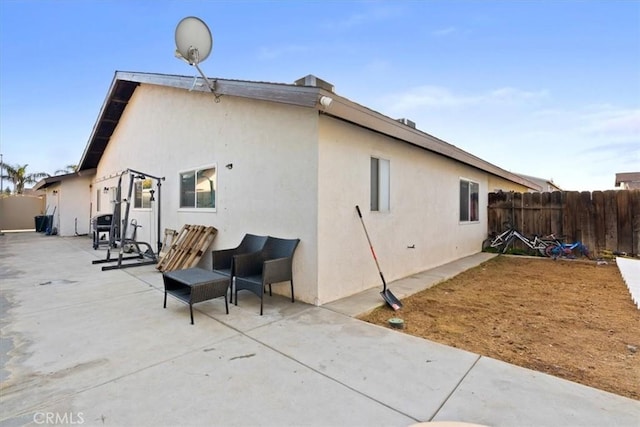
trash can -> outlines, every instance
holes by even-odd
[[[51,230],[53,225],[53,215],[45,215],[45,218],[43,226],[44,227],[42,231],[45,232],[47,232],[47,234],[51,234]]]
[[[35,228],[36,232],[42,232],[46,231],[46,227],[45,224],[46,220],[46,216],[44,215],[37,215],[39,216],[35,216]]]

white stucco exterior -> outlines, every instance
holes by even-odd
[[[246,233],[301,239],[294,258],[294,279],[296,299],[320,305],[381,284],[362,226],[354,207],[359,204],[385,278],[390,281],[478,252],[487,232],[487,193],[496,188],[522,190],[523,185],[490,172],[500,169],[471,156],[452,146],[342,99],[340,103],[332,103],[333,112],[308,101],[309,90],[299,89],[306,99],[277,97],[281,86],[257,87],[242,88],[234,81],[228,82],[230,90],[245,91],[239,96],[223,95],[217,103],[212,93],[186,90],[182,87],[149,83],[143,78],[132,94],[105,148],[101,152],[89,193],[92,215],[112,213],[114,189],[122,172],[129,169],[165,179],[150,209],[136,209],[131,205],[129,217],[142,226],[136,238],[154,245],[164,237],[158,231],[158,204],[161,208],[161,230],[168,228],[179,230],[186,224],[214,226],[218,232],[211,249],[235,247]],[[211,167],[217,168],[216,209],[179,208],[180,172]],[[388,161],[390,210],[370,211],[371,157]],[[473,181],[479,185],[479,220],[460,223],[460,179]],[[411,139],[404,141],[380,131],[384,126]],[[129,175],[123,175],[122,198],[128,198]],[[211,260],[208,252],[199,265],[209,268]],[[276,286],[274,292],[288,294],[288,285]],[[341,117],[350,108],[354,112],[348,121]],[[456,160],[456,155],[469,160],[469,164]],[[349,120],[363,120],[360,126]],[[432,150],[441,146],[443,153]]]
[[[45,188],[47,215],[52,215],[53,223],[52,227],[56,229],[57,234],[64,237],[79,235],[88,235],[90,231],[91,206],[89,200],[91,188],[92,176],[73,176],[59,181]]]
[[[300,238],[301,242],[296,251],[294,270],[296,298],[312,302],[316,300],[317,250],[315,243],[317,236],[317,111],[282,104],[227,97],[217,104],[211,95],[152,85],[142,85],[136,90],[98,166],[94,185],[98,188],[117,186],[117,173],[128,168],[165,178],[161,191],[162,213],[162,228],[180,229],[184,224],[210,225],[219,229],[212,248],[235,247],[246,233],[269,235],[285,238]],[[217,165],[216,210],[179,209],[179,173],[189,169]],[[138,240],[157,242],[156,205],[150,210],[130,209],[130,218],[135,218],[142,227],[138,231]],[[101,202],[101,213],[111,213],[113,204]],[[210,266],[209,254],[201,260],[202,265]],[[125,194],[129,181],[125,177],[123,188]]]
[[[381,268],[388,282],[480,251],[479,244],[486,235],[486,214],[482,210],[479,222],[459,223],[459,178],[463,177],[480,183],[480,206],[486,206],[487,174],[419,148],[396,141],[379,134],[361,129],[331,118],[321,117],[318,244],[319,262],[319,301],[324,303],[380,284],[380,278],[354,205],[359,205]],[[390,210],[386,212],[370,212],[370,160],[372,156],[390,161]]]

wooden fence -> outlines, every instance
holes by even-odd
[[[502,192],[488,193],[488,227],[489,235],[502,232],[511,224],[519,231],[528,236],[538,235],[543,236],[552,233],[558,236],[563,236],[567,243],[579,241],[586,245],[593,254],[601,254],[604,250],[623,252],[636,255],[640,254],[640,190],[610,190],[606,191],[580,192],[575,191],[532,193]]]

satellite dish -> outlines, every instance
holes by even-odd
[[[186,61],[191,65],[196,65],[206,60],[211,52],[213,44],[213,39],[210,31],[207,25],[201,19],[191,16],[183,19],[178,23],[175,32],[176,56]]]

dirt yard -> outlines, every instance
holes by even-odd
[[[635,399],[640,400],[640,312],[634,304],[614,261],[599,266],[595,261],[537,259],[528,257],[499,256],[450,280],[402,300],[404,308],[395,312],[386,306],[375,310],[360,319],[388,327],[388,319],[395,317],[404,319],[404,329],[398,332],[421,337]]]

